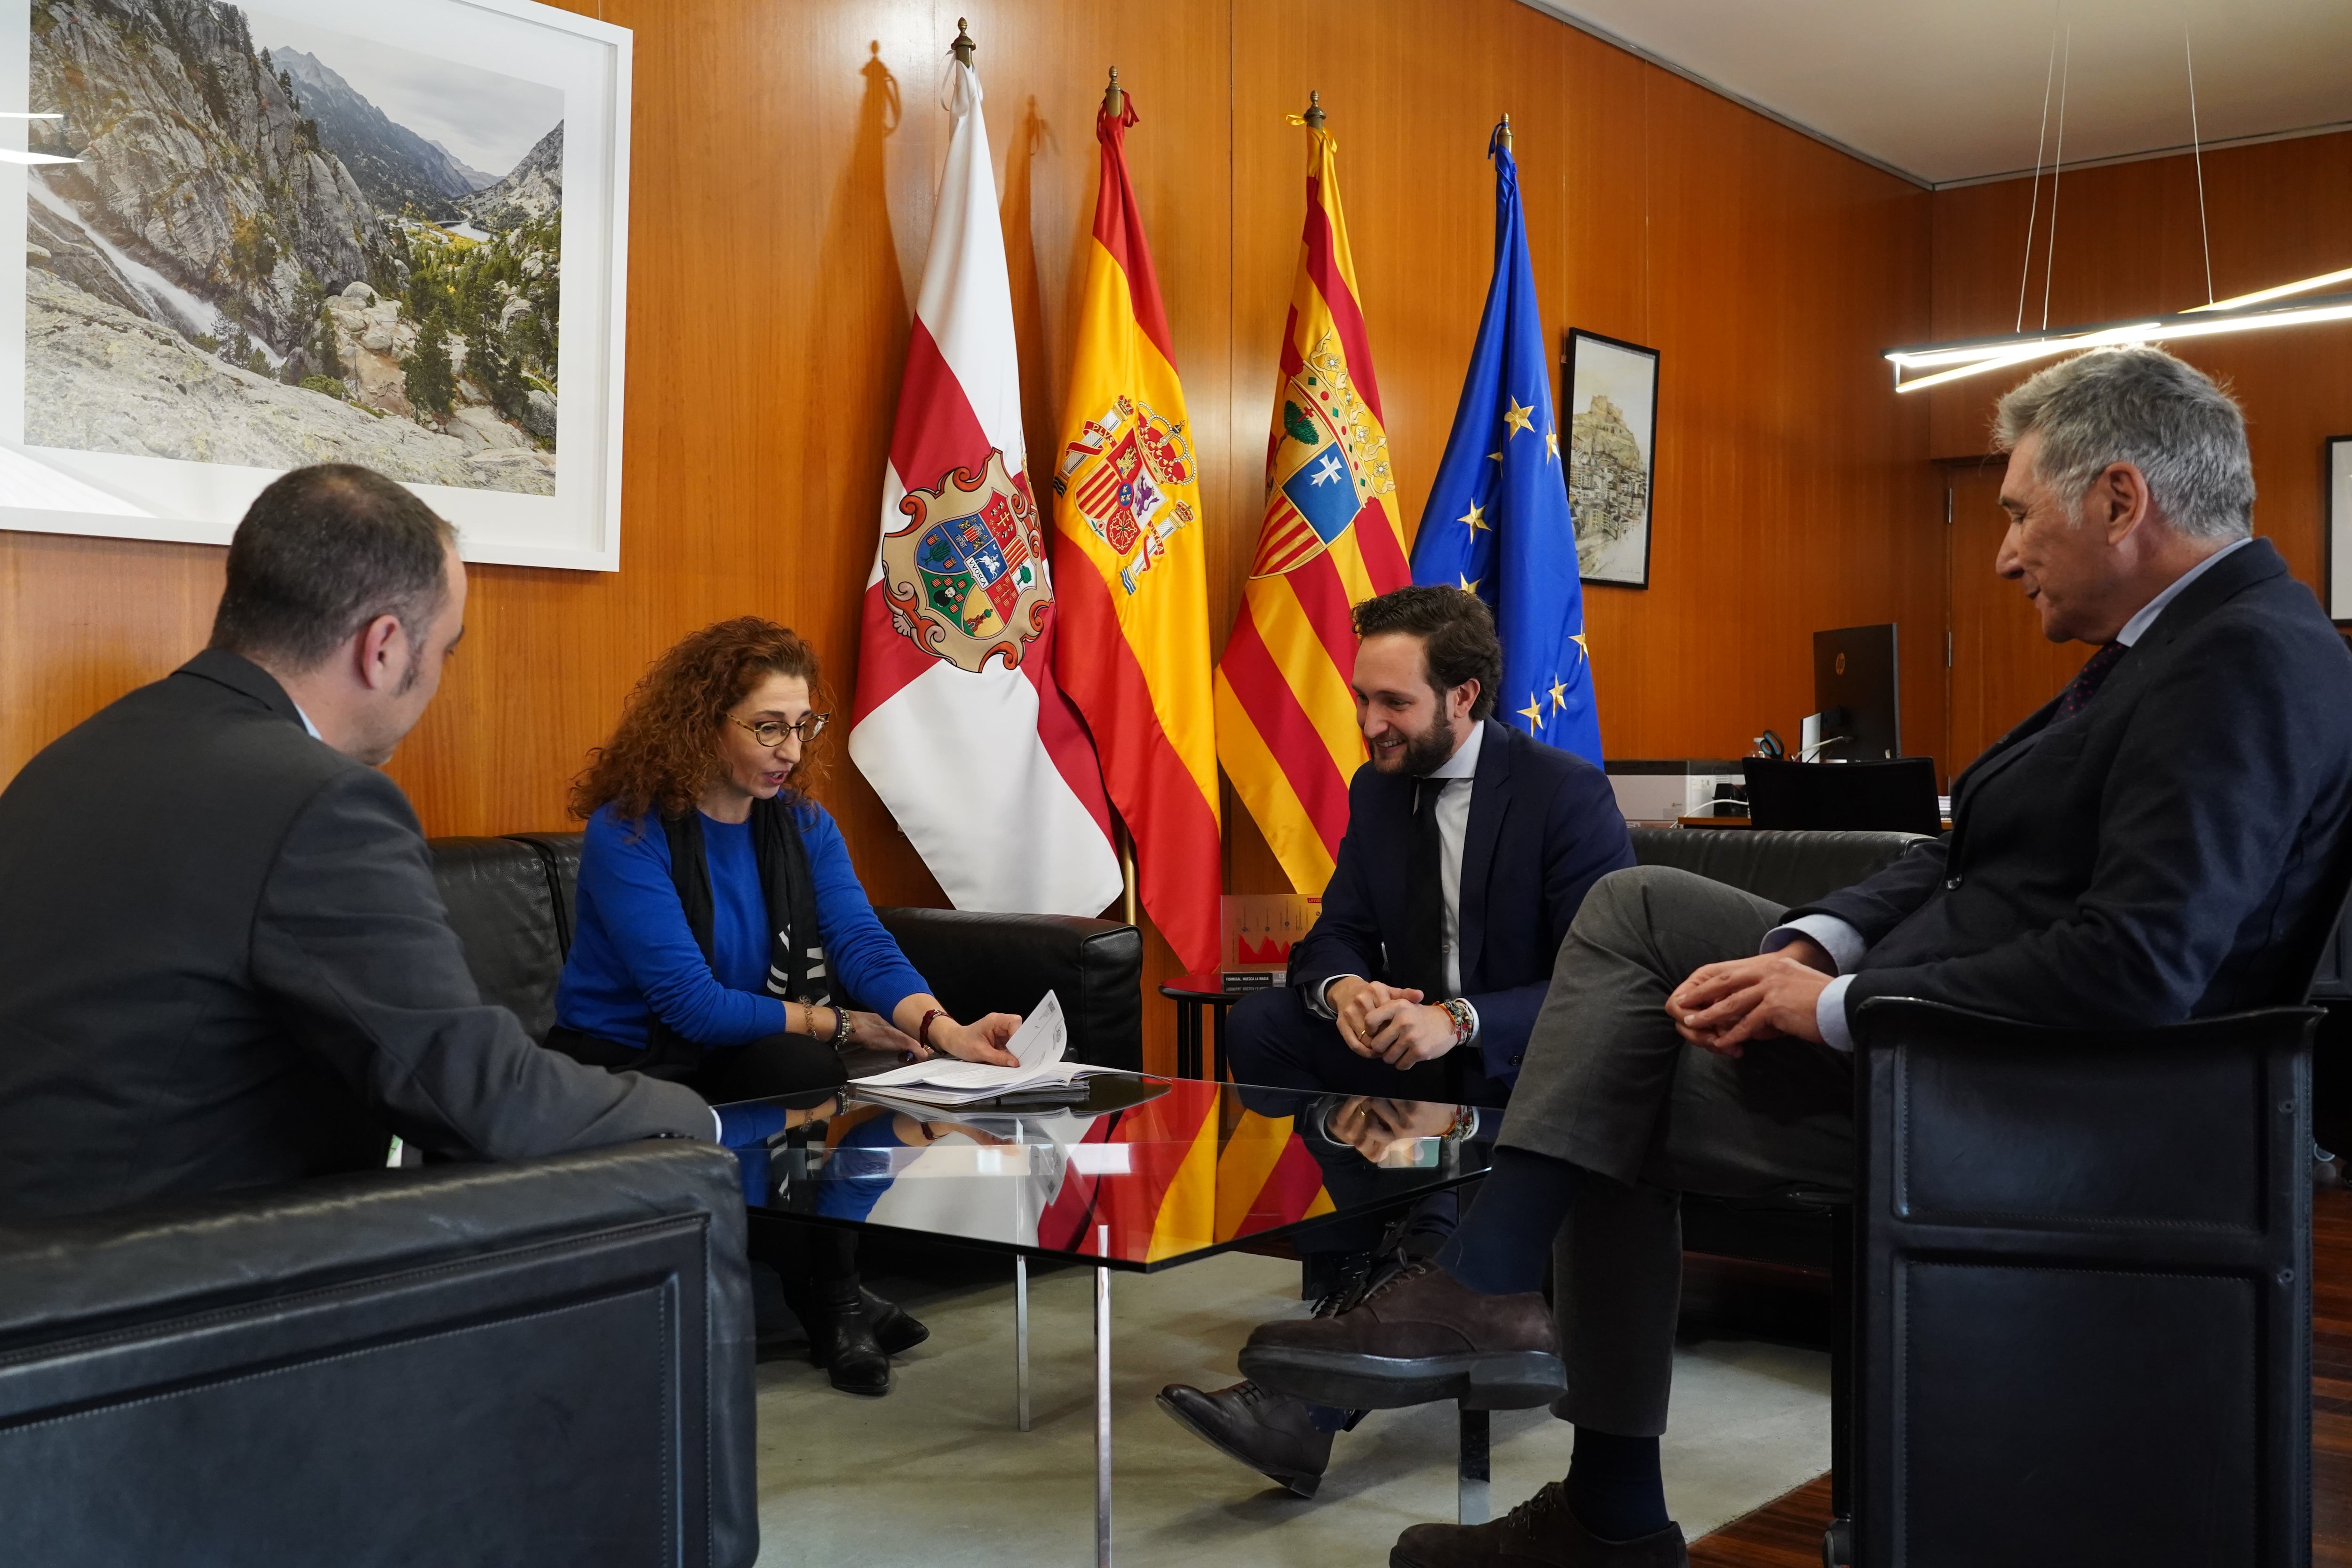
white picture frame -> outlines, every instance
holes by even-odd
[[[457,529],[467,561],[616,572],[620,558],[632,36],[628,30],[528,0],[379,0],[364,7],[336,0],[238,0],[246,20],[279,19],[314,37],[331,32],[383,58],[394,50],[461,68],[456,78],[477,82],[485,71],[561,95],[560,340],[551,351],[554,408],[530,420],[554,429],[522,447],[552,462],[551,494],[427,481],[395,473]],[[0,248],[0,530],[226,545],[253,497],[297,461],[270,466],[27,442],[27,258],[22,247]],[[32,110],[31,0],[0,0],[0,110]],[[0,163],[0,211],[26,214],[34,170]],[[0,147],[26,150],[26,121],[0,119]],[[496,456],[515,472],[523,458],[502,449]],[[487,468],[453,469],[446,461],[438,470],[467,478]],[[250,40],[257,57],[267,30],[254,26]]]
[[[1642,588],[1649,586],[1657,416],[1659,351],[1579,328],[1570,331],[1563,356],[1561,421],[1567,449],[1563,473],[1577,535],[1580,580],[1587,584]]]

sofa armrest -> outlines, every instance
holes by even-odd
[[[1874,876],[1925,837],[1918,835],[1883,831],[1635,828],[1629,833],[1638,864],[1678,868],[1730,885],[1790,908],[1808,903]]]
[[[0,1227],[0,1468],[10,1500],[0,1511],[0,1561],[68,1567],[149,1561],[234,1561],[245,1565],[489,1561],[669,1562],[736,1568],[757,1556],[751,1298],[744,1253],[744,1213],[734,1156],[708,1145],[656,1140],[525,1163],[374,1172],[120,1214]]]
[[[1066,916],[997,913],[889,906],[876,912],[945,1007],[965,1021],[992,1010],[1026,1015],[1049,990],[1058,994],[1070,1029],[1070,1058],[1099,1066],[1140,1071],[1141,942],[1138,928],[1116,921]]]

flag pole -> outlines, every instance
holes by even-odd
[[[1118,68],[1113,65],[1108,70],[1108,81],[1104,99],[1104,110],[1115,119],[1122,113],[1124,103],[1124,96],[1118,83]]]
[[[976,45],[968,31],[968,22],[965,18],[958,17],[958,35],[950,47],[950,52],[959,63],[968,68],[971,65]]]
[[[1116,818],[1117,832],[1116,839],[1123,883],[1122,915],[1126,923],[1140,927],[1139,915],[1137,868],[1132,837],[1123,818]]]
[[[1325,123],[1326,114],[1319,105],[1319,90],[1310,90],[1310,103],[1301,119],[1309,130],[1320,131]]]
[[[1509,114],[1507,110],[1503,115],[1500,130],[1500,143],[1502,150],[1507,153],[1513,151],[1513,136]]]

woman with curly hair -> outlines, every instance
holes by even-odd
[[[745,616],[691,634],[657,660],[630,697],[614,734],[575,784],[571,808],[586,821],[573,943],[557,991],[558,1025],[547,1044],[585,1063],[683,1082],[714,1102],[835,1089],[846,1079],[839,1053],[862,1047],[1011,1065],[1003,1046],[1020,1020],[995,1013],[966,1025],[949,1016],[871,910],[835,820],[809,796],[825,756],[813,746],[827,723],[815,652],[787,627]],[[890,1387],[889,1356],[922,1341],[929,1330],[860,1285],[851,1231],[794,1225],[771,1262],[811,1338],[811,1356],[844,1391],[879,1395]]]

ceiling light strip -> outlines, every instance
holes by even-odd
[[[2210,310],[2184,312],[2150,321],[2107,324],[2072,332],[1982,341],[1964,345],[1927,345],[1889,351],[1885,356],[1894,367],[1897,393],[1908,393],[2039,358],[2095,348],[2352,319],[2352,293],[2344,293],[2279,309],[2218,314]],[[1905,370],[1929,369],[1932,374],[1905,379]]]

